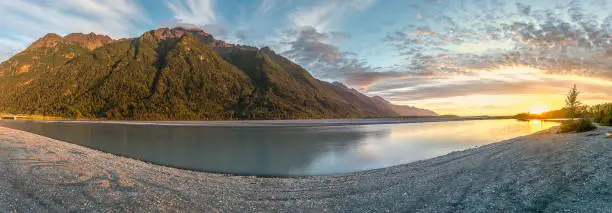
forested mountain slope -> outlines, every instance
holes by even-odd
[[[25,50],[0,65],[0,112],[32,114],[79,118],[131,119],[138,120],[195,120],[348,118],[394,116],[400,115],[390,103],[366,96],[337,83],[329,83],[318,80],[300,66],[266,48],[261,49],[225,43],[202,31],[179,28],[169,29],[164,28],[147,32],[137,38],[113,40],[107,36],[92,34],[71,34],[64,37],[54,34],[49,34],[35,42]]]

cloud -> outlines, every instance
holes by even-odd
[[[141,32],[140,24],[149,22],[139,5],[132,1],[126,0],[77,0],[39,1],[25,1],[0,1],[0,12],[4,21],[0,22],[0,26],[3,30],[0,40],[2,52],[0,52],[0,60],[3,60],[22,50],[30,43],[48,33],[68,34],[74,32],[81,32],[86,33],[93,32],[101,34],[105,34],[115,38],[127,37]]]
[[[592,82],[612,82],[612,15],[608,13],[611,5],[605,1],[599,1],[598,6],[582,1],[558,1],[547,4],[537,4],[527,1],[510,2],[490,0],[470,0],[462,1],[441,0],[437,1],[423,1],[421,5],[415,8],[415,13],[429,18],[405,26],[389,33],[381,40],[396,50],[397,55],[402,61],[400,67],[415,73],[430,74],[426,77],[396,75],[368,87],[368,94],[379,95],[399,101],[442,99],[476,95],[494,95],[551,94],[562,92],[573,82],[578,82],[586,90],[595,94],[611,90],[610,85]],[[507,67],[526,67],[539,72],[532,72],[530,77],[517,69],[501,72],[499,70]],[[612,97],[612,93],[604,92],[603,96]],[[456,12],[459,7],[462,12]]]
[[[287,51],[282,52],[283,55],[288,57],[310,70],[314,75],[320,78],[335,80],[341,80],[349,85],[358,87],[364,89],[377,82],[385,79],[410,75],[407,73],[402,73],[394,71],[378,71],[370,66],[366,63],[357,59],[354,53],[341,51],[339,47],[328,42],[341,37],[348,37],[349,35],[342,33],[335,32],[329,33],[323,33],[318,31],[312,27],[303,27],[297,30],[291,31],[287,34],[297,35],[286,43],[289,46]]]
[[[146,17],[142,14],[142,10],[139,5],[136,4],[131,1],[121,0],[58,0],[54,3],[59,4],[58,7],[68,11],[76,12],[82,14],[80,15],[93,16],[103,18],[109,18],[113,19],[124,18],[128,21],[136,22],[146,20]],[[78,11],[74,11],[75,7],[79,9]]]
[[[426,22],[425,26],[412,25],[387,35],[383,41],[396,49],[410,68],[433,72],[446,72],[450,71],[463,72],[478,69],[491,69],[514,64],[539,68],[550,72],[565,73],[586,72],[599,75],[612,68],[612,64],[606,60],[611,46],[612,15],[598,15],[598,9],[580,1],[572,1],[562,6],[533,7],[527,2],[512,4],[501,3],[495,7],[488,7],[500,1],[467,1],[460,5],[467,7],[465,12],[436,13],[432,11],[420,11],[431,13],[427,15],[439,21],[433,22]],[[442,61],[422,66],[424,59],[439,58],[442,54],[446,59]],[[453,7],[453,1],[437,1],[436,6]],[[580,68],[575,67],[580,63]]]
[[[231,29],[228,29],[227,23],[223,22],[221,23],[219,16],[215,10],[215,0],[167,0],[166,5],[174,17],[174,19],[166,21],[160,25],[163,27],[167,27],[171,28],[188,26],[192,28],[196,28],[201,29],[214,36],[216,39],[227,40],[231,34]]]
[[[355,53],[341,51],[339,47],[329,42],[351,36],[347,34],[337,32],[323,33],[318,31],[312,27],[304,27],[287,33],[297,37],[292,39],[285,43],[289,46],[287,51],[282,52],[283,55],[291,59],[305,67],[313,73],[317,77],[329,80],[339,80],[349,85],[365,91],[371,86],[390,79],[414,77],[425,77],[432,74],[424,72],[420,73],[397,70],[407,70],[396,67],[388,68],[372,67],[362,60],[358,59]]]
[[[406,78],[416,75],[412,74],[403,72],[392,71],[380,72],[368,70],[363,71],[355,72],[345,74],[345,83],[349,85],[356,86],[361,90],[368,90],[370,86],[374,85],[380,82],[388,80],[389,79]]]
[[[353,0],[347,1],[331,0],[329,1],[321,1],[314,5],[308,8],[299,8],[289,16],[292,24],[284,31],[283,38],[279,43],[285,46],[280,48],[285,50],[282,54],[303,66],[315,75],[316,77],[328,80],[342,81],[349,85],[364,89],[378,81],[388,78],[402,76],[408,74],[387,70],[383,71],[377,70],[362,60],[361,61],[356,53],[344,51],[336,44],[352,37],[343,31],[333,30],[336,24],[340,23],[348,14],[365,10],[375,2],[374,0]]]
[[[404,90],[390,91],[386,93],[386,96],[396,100],[409,100],[414,101],[418,100],[431,99],[450,97],[465,96],[478,94],[481,95],[498,95],[521,94],[546,94],[552,92],[558,92],[562,90],[555,90],[560,89],[565,90],[567,84],[560,87],[552,87],[548,84],[540,85],[541,81],[533,82],[510,82],[498,80],[484,79],[483,80],[459,82],[450,84],[434,84],[426,86],[418,86],[411,88],[404,88]],[[427,82],[426,80],[421,82]]]
[[[0,11],[3,15],[3,20],[10,20],[1,24],[4,29],[22,32],[19,36],[24,36],[35,39],[47,33],[52,32],[64,34],[74,32],[93,32],[106,34],[116,37],[122,37],[130,35],[134,31],[138,31],[136,25],[140,22],[146,22],[147,20],[142,14],[141,8],[131,1],[125,0],[107,0],[103,1],[89,0],[78,1],[72,0],[62,0],[58,2],[36,1],[4,1],[0,2]]]
[[[257,9],[258,13],[262,13],[260,14],[266,13],[270,11],[274,8],[275,5],[279,3],[278,0],[262,0],[260,4]]]
[[[581,92],[580,99],[586,104],[598,104],[612,99],[612,83],[594,79],[581,79],[575,76],[571,78],[559,78],[552,76],[540,76],[531,80],[515,81],[496,80],[492,79],[469,80],[450,83],[445,83],[431,79],[404,79],[404,82],[395,82],[399,84],[404,83],[409,86],[385,90],[372,94],[383,95],[394,103],[410,105],[431,109],[444,114],[481,115],[510,115],[527,111],[531,107],[535,105],[544,105],[556,110],[563,106],[564,97],[571,85],[576,84]],[[374,87],[382,86],[382,83]]]
[[[24,49],[25,46],[27,46],[27,43],[18,39],[10,38],[1,38],[0,36],[0,61],[3,61],[7,59],[11,56],[14,55],[20,51]]]
[[[330,3],[316,5],[316,6],[307,10],[299,9],[290,16],[292,22],[295,26],[300,27],[311,27],[319,31],[326,30],[334,18],[339,15],[335,9],[336,5],[335,1]]]
[[[376,0],[325,0],[327,1],[322,1],[309,8],[298,8],[295,12],[290,15],[290,19],[294,26],[299,27],[313,27],[318,31],[325,32],[329,27],[337,22],[342,20],[343,16],[347,13],[353,10],[364,10],[373,4]]]
[[[247,32],[248,31],[243,30],[239,30],[235,32],[235,37],[240,40],[246,40],[248,39]]]
[[[169,9],[173,14],[176,20],[181,23],[197,24],[198,25],[203,26],[216,24],[217,20],[214,7],[214,0],[170,0],[165,3]]]
[[[326,43],[325,42],[329,40],[329,35],[318,31],[312,27],[303,27],[288,33],[297,35],[295,40],[287,42],[290,46],[290,50],[283,53],[296,61],[297,63],[309,66],[331,66],[336,67],[337,64],[344,62],[344,55],[337,46]]]
[[[384,96],[396,101],[415,101],[479,95],[537,95],[564,94],[572,84],[577,84],[581,90],[589,94],[604,94],[609,97],[612,97],[612,82],[604,79],[592,77],[587,77],[576,75],[565,75],[553,74],[540,70],[524,67],[510,67],[487,72],[478,72],[452,76],[453,75],[430,76],[413,76],[406,78],[398,78],[390,80],[384,84],[374,85],[368,89],[368,94]]]
[[[329,33],[330,36],[332,41],[337,41],[335,42],[341,41],[347,39],[348,39],[352,36],[350,34],[338,31],[333,31]]]

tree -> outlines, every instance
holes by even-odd
[[[577,113],[578,109],[581,104],[582,103],[578,100],[578,96],[580,93],[580,91],[578,91],[576,85],[574,85],[567,94],[565,102],[568,115],[573,121]]]

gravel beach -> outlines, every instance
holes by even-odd
[[[264,178],[215,174],[183,170],[155,165],[90,149],[17,130],[0,127],[0,212],[612,212],[612,139],[606,138],[604,134],[612,128],[603,127],[591,132],[576,134],[554,134],[555,128],[532,135],[517,138],[418,162],[388,168],[335,176],[322,176],[299,178]]]

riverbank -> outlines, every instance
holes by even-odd
[[[46,120],[50,121],[65,120],[70,120],[67,118],[58,117],[39,115],[18,115],[12,114],[0,113],[0,120]]]
[[[294,212],[298,209],[309,212],[401,212],[410,211],[433,212],[502,212],[535,211],[605,212],[612,208],[612,165],[612,139],[605,138],[605,133],[612,128],[602,127],[595,131],[577,134],[551,134],[551,130],[422,161],[394,167],[344,175],[301,178],[263,178],[223,175],[189,171],[154,165],[105,153],[21,131],[0,127],[0,211],[31,212],[59,211],[142,212],[159,211],[196,212]]]
[[[300,120],[236,120],[214,121],[142,121],[90,120],[33,120],[39,122],[79,123],[104,124],[146,125],[177,126],[199,126],[222,127],[269,127],[273,126],[288,127],[302,127],[325,126],[365,125],[384,124],[418,123],[431,122],[465,121],[472,120],[484,120],[507,119],[513,119],[513,118],[498,116],[497,117],[489,116],[459,117],[451,116],[433,116],[429,117],[409,117],[387,118],[374,118],[352,119],[322,119]]]

